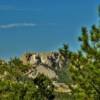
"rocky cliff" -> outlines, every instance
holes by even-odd
[[[65,60],[64,59],[61,55],[60,53],[54,52],[49,52],[45,53],[27,53],[21,56],[20,59],[23,63],[23,64],[27,65],[25,64],[28,64],[32,66],[32,70],[31,68],[27,74],[29,74],[29,77],[36,77],[38,74],[39,73],[43,74],[47,76],[51,79],[57,79],[58,77],[57,73],[55,73],[59,70],[61,70],[64,65]]]

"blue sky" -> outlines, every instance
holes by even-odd
[[[6,58],[20,55],[25,52],[32,51],[49,51],[56,50],[60,47],[61,47],[63,43],[67,43],[71,46],[70,47],[71,50],[75,50],[79,48],[78,41],[77,43],[77,38],[81,33],[81,27],[84,26],[90,27],[92,24],[97,23],[97,8],[100,3],[100,0],[0,0],[0,57]]]

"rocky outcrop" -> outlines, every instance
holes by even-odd
[[[20,57],[20,59],[23,63],[24,64],[26,65],[27,64],[31,65],[33,69],[30,69],[28,73],[29,73],[29,77],[33,77],[33,78],[37,76],[38,73],[43,74],[47,76],[51,79],[57,79],[58,77],[56,73],[56,71],[61,70],[62,66],[63,68],[64,62],[64,58],[62,58],[61,54],[56,52],[49,52],[47,53],[27,53]],[[34,69],[36,73],[34,74],[36,75],[33,75],[34,71]]]
[[[53,84],[55,88],[54,87],[55,91],[55,92],[66,93],[70,94],[71,93],[71,89],[70,89],[69,85],[68,85],[64,83],[58,83],[54,81]]]
[[[30,78],[31,78],[35,79],[38,74],[43,74],[51,79],[58,79],[58,75],[54,72],[56,71],[51,70],[50,68],[46,68],[42,65],[38,65],[38,67],[29,69],[29,71],[25,74]]]
[[[56,70],[57,68],[57,70],[63,67],[64,62],[63,61],[65,60],[61,60],[62,58],[60,57],[62,57],[60,53],[54,52],[50,52],[52,53],[49,52],[47,53],[27,53],[22,56],[20,57],[22,58],[20,58],[23,63],[24,64],[37,65],[42,64],[47,66]]]

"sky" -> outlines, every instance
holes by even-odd
[[[74,51],[79,49],[79,44],[76,37],[80,36],[81,32],[81,27],[85,26],[89,28],[93,24],[97,23],[98,14],[97,13],[97,8],[100,3],[100,0],[0,0],[0,57],[2,58],[6,58],[18,56],[26,52],[44,52],[55,51],[59,48],[65,43],[69,44],[70,50]]]

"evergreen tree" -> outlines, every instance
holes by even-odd
[[[69,72],[69,77],[71,77],[71,79],[72,83],[68,83],[70,84],[69,86],[72,92],[72,96],[74,96],[75,100],[100,100],[100,24],[99,26],[93,25],[90,31],[85,27],[82,27],[82,35],[78,38],[79,42],[81,42],[80,50],[76,52],[70,52],[67,45],[67,50],[65,44],[64,46],[61,50],[60,48],[60,53],[66,58],[67,58],[69,63],[67,65],[68,69],[70,73]],[[99,7],[99,18],[100,16],[100,5]]]

